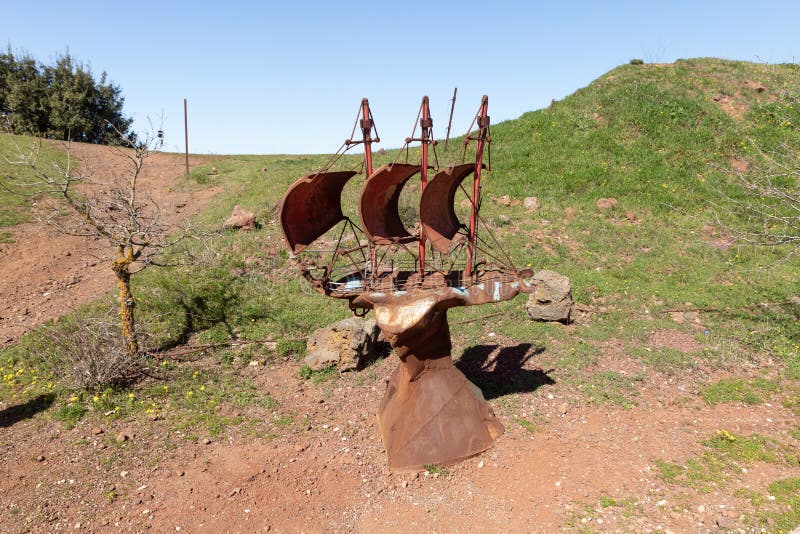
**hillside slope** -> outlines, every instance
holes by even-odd
[[[82,527],[167,530],[390,531],[425,528],[446,531],[539,531],[678,532],[746,529],[785,532],[800,523],[800,352],[798,260],[779,248],[754,248],[737,241],[718,221],[743,222],[725,208],[726,197],[743,198],[735,174],[759,171],[760,151],[800,146],[798,124],[785,120],[787,90],[796,91],[798,65],[767,65],[698,58],[667,65],[623,65],[553,106],[492,126],[491,172],[486,179],[482,215],[517,265],[556,270],[570,276],[578,306],[573,325],[531,323],[520,299],[500,305],[450,310],[456,364],[483,390],[507,431],[494,448],[473,460],[413,477],[389,473],[373,418],[394,363],[392,355],[354,374],[301,370],[304,341],[310,331],[349,314],[344,304],[313,294],[289,263],[276,220],[277,205],[290,183],[325,163],[327,156],[257,156],[224,158],[192,172],[193,181],[222,190],[195,221],[215,229],[237,203],[256,212],[260,226],[252,232],[224,233],[198,253],[205,263],[171,270],[149,270],[135,280],[139,316],[148,329],[152,347],[178,347],[153,364],[148,378],[134,385],[93,392],[60,387],[46,358],[47,338],[37,331],[0,352],[2,444],[10,474],[0,484],[8,499],[0,530],[44,529],[81,523]],[[79,317],[102,314],[102,299],[52,326],[64,329]],[[413,216],[416,188],[411,184],[402,205]],[[542,208],[526,211],[521,200],[536,195]],[[351,211],[360,180],[344,191]],[[378,165],[399,155],[391,150],[377,157]],[[615,198],[615,206],[598,208],[600,198]],[[345,157],[340,166],[358,166],[358,157]],[[453,161],[456,149],[439,155],[442,162]]]

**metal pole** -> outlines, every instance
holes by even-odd
[[[455,86],[452,100],[450,113],[447,130],[445,144],[445,150],[447,149],[450,135],[452,122],[456,100],[457,94],[457,88]]]
[[[476,158],[473,182],[473,192],[472,196],[469,232],[469,238],[467,246],[467,254],[465,272],[465,277],[471,277],[475,262],[475,244],[477,228],[477,211],[480,201],[480,181],[481,175],[483,154],[490,121],[488,114],[488,98],[485,94],[482,99],[478,114],[478,120],[479,132],[476,147]]]
[[[373,167],[371,145],[373,141],[371,137],[372,123],[370,110],[368,100],[367,98],[362,98],[362,115],[361,126],[364,146],[365,168],[366,176],[369,177],[373,171]]]
[[[421,129],[421,171],[420,169],[421,182],[420,193],[422,194],[427,186],[428,168],[428,145],[431,141],[430,136],[432,128],[432,121],[430,117],[429,102],[428,96],[424,96],[422,102],[422,107],[420,123]],[[425,273],[426,236],[422,226],[420,224],[419,245],[419,272],[422,277]]]
[[[189,158],[188,135],[188,121],[187,100],[188,99],[184,98],[184,115],[185,137],[185,172],[188,176],[189,172]]]
[[[362,137],[364,145],[364,150],[365,172],[367,178],[370,177],[373,171],[373,162],[372,158],[371,145],[373,141],[371,137],[371,133],[373,125],[371,118],[371,114],[367,98],[362,98],[361,109],[362,118],[360,124],[362,131]],[[370,241],[369,247],[370,253],[370,258],[371,276],[374,277],[377,271],[377,253],[375,244]]]

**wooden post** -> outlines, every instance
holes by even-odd
[[[189,172],[189,159],[188,136],[188,121],[187,100],[188,99],[184,98],[184,114],[185,136],[185,172],[188,176]]]

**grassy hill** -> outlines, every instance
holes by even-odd
[[[785,90],[796,90],[798,65],[764,65],[714,59],[692,59],[665,65],[623,65],[546,109],[492,126],[491,172],[485,181],[483,214],[517,265],[558,271],[570,277],[581,312],[572,326],[534,323],[526,318],[523,298],[496,306],[451,310],[451,322],[478,319],[468,325],[453,326],[454,358],[492,334],[497,342],[507,345],[529,343],[544,350],[536,364],[550,370],[560,392],[579,403],[604,404],[622,409],[636,405],[648,381],[680,379],[706,402],[780,403],[800,415],[800,307],[788,302],[800,293],[798,258],[786,259],[787,249],[748,247],[731,239],[718,222],[743,222],[723,208],[726,197],[742,198],[744,193],[735,180],[735,170],[757,170],[761,151],[800,146],[799,125],[785,120]],[[349,314],[345,304],[311,293],[288,263],[276,217],[277,205],[289,184],[323,164],[328,156],[249,156],[224,158],[192,172],[189,181],[225,188],[196,222],[215,229],[237,203],[258,213],[259,229],[246,233],[223,233],[204,254],[204,265],[146,272],[135,279],[139,317],[150,328],[152,346],[272,339],[277,345],[245,344],[214,349],[202,374],[215,387],[214,405],[257,406],[262,410],[249,418],[211,411],[187,395],[197,380],[197,369],[172,360],[160,365],[171,386],[146,381],[129,389],[110,389],[100,393],[67,391],[56,384],[46,363],[36,359],[47,339],[36,331],[0,354],[4,382],[0,389],[0,400],[32,398],[46,389],[59,395],[51,413],[73,424],[82,417],[139,417],[153,410],[182,428],[213,432],[238,424],[253,429],[276,406],[241,372],[251,360],[277,361],[302,354],[308,332]],[[498,411],[512,413],[519,400],[511,375],[508,383],[482,383],[484,390],[494,388]],[[603,367],[610,346],[622,347],[617,355],[645,369],[630,375]],[[652,340],[661,331],[696,344],[693,351]],[[314,375],[315,388],[341,380],[366,380],[328,375]],[[537,195],[543,208],[530,213],[517,201]],[[774,516],[789,525],[800,513],[795,500],[788,514]],[[599,198],[616,198],[617,206],[602,211],[595,205]],[[73,317],[97,314],[105,302],[76,311]],[[378,157],[378,165],[397,156],[396,150]],[[341,166],[357,165],[358,157],[344,157]],[[456,157],[453,151],[439,154],[442,163]],[[676,476],[665,467],[664,479],[676,483]],[[344,192],[352,198],[360,182]]]

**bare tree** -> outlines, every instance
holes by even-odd
[[[787,129],[787,134],[784,140],[773,149],[767,150],[755,140],[750,141],[756,152],[756,161],[751,167],[727,171],[734,175],[744,194],[739,195],[723,194],[723,200],[717,207],[716,213],[717,221],[731,236],[744,243],[759,246],[773,246],[785,248],[787,254],[783,258],[787,259],[800,251],[800,149],[798,132],[800,128],[800,95],[795,90],[783,92],[780,105],[771,120]]]
[[[117,280],[120,331],[124,342],[126,355],[133,360],[140,352],[134,311],[136,303],[131,287],[131,277],[151,265],[165,265],[164,258],[178,243],[192,235],[190,228],[181,228],[173,231],[163,218],[158,204],[142,191],[140,181],[142,170],[153,149],[159,147],[160,137],[151,133],[138,136],[127,136],[118,131],[120,146],[112,148],[123,163],[120,170],[114,170],[109,179],[95,180],[91,170],[75,164],[71,143],[65,142],[65,161],[45,164],[40,160],[41,140],[36,138],[26,149],[19,145],[17,139],[9,135],[16,152],[13,158],[5,157],[9,163],[27,167],[32,178],[6,177],[4,187],[18,193],[32,196],[35,213],[38,219],[54,227],[64,234],[104,239],[114,251],[111,266]]]
[[[740,223],[725,223],[726,229],[741,241],[755,245],[786,246],[789,256],[800,251],[800,160],[795,149],[783,143],[779,149],[767,153],[758,149],[760,163],[748,170],[737,173],[737,182],[747,192],[743,198],[728,198],[729,203],[740,218]]]

